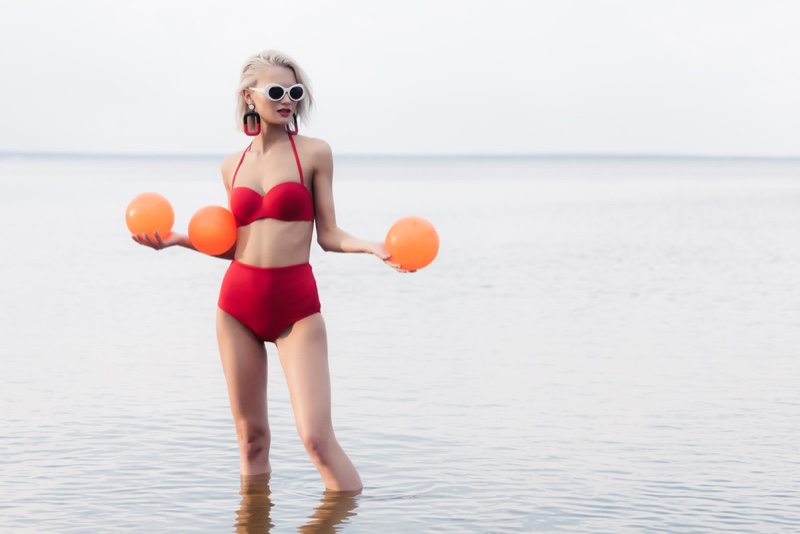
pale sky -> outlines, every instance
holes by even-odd
[[[301,133],[326,139],[338,154],[671,154],[725,156],[800,156],[800,2],[789,0],[483,0],[410,0],[387,2],[373,0],[231,1],[144,0],[120,2],[105,0],[1,0],[0,11],[0,66],[2,73],[0,152],[39,152],[117,154],[221,154],[240,150],[249,140],[235,130],[234,95],[242,62],[256,51],[272,47],[292,55],[309,74],[317,103],[310,125],[301,125]]]

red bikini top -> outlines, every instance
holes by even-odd
[[[271,188],[263,195],[248,187],[234,187],[236,176],[245,156],[252,144],[245,149],[233,176],[230,200],[231,211],[234,216],[237,227],[247,225],[257,220],[267,218],[285,221],[310,221],[314,219],[314,210],[313,201],[310,191],[305,187],[302,169],[294,140],[290,134],[289,136],[300,176],[300,182],[283,182]]]

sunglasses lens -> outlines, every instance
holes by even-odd
[[[279,86],[270,86],[267,90],[267,96],[271,99],[275,101],[282,99],[285,93],[284,89]]]
[[[289,89],[289,95],[292,100],[296,101],[301,100],[304,96],[304,88],[299,85],[295,85]]]

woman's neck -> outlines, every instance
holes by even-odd
[[[277,142],[284,140],[287,136],[286,125],[262,123],[261,133],[254,138],[252,149],[263,152],[267,151],[269,148]]]

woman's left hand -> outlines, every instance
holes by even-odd
[[[382,260],[389,266],[402,273],[408,273],[415,272],[415,270],[411,270],[403,269],[401,265],[390,262],[391,256],[386,250],[384,243],[380,242],[369,242],[366,247],[365,252],[373,254]]]

